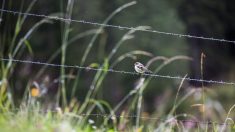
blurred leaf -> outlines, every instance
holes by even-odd
[[[105,113],[105,110],[103,106],[101,105],[103,104],[98,101],[93,99],[92,98],[89,102],[93,103],[100,109],[102,113]]]
[[[104,61],[104,67],[103,67],[106,72],[109,68],[109,60],[106,58]]]
[[[98,68],[100,65],[97,63],[91,63],[88,67],[94,68]]]
[[[20,20],[17,20],[16,26],[15,29],[15,34],[18,34],[21,28],[20,25]]]
[[[32,53],[33,55],[33,51],[31,46],[28,40],[25,40],[24,42],[27,48],[31,55]]]
[[[43,19],[35,24],[34,26],[30,28],[30,30],[26,33],[24,37],[22,37],[18,43],[17,42],[16,48],[15,48],[13,53],[13,57],[15,57],[15,56],[18,52],[20,48],[25,41],[26,40],[31,36],[34,31],[38,29],[38,27],[39,27],[43,24],[47,23],[51,23],[53,22],[46,18],[44,19]]]

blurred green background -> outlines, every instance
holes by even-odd
[[[234,6],[235,2],[231,0],[215,0],[211,1],[205,0],[196,0],[192,1],[186,0],[138,0],[136,4],[123,10],[111,19],[107,24],[130,27],[145,26],[150,26],[152,30],[157,30],[167,32],[225,39],[231,40],[235,40],[235,10]],[[234,43],[229,43],[165,35],[148,32],[137,31],[134,35],[134,38],[124,42],[118,50],[111,62],[114,62],[120,55],[135,50],[140,50],[148,52],[156,56],[160,56],[171,57],[179,55],[185,55],[191,57],[193,61],[177,61],[163,68],[159,73],[160,75],[183,76],[187,75],[193,78],[201,78],[201,52],[206,55],[204,62],[204,79],[215,80],[234,81],[234,64],[235,48]],[[33,52],[31,54],[27,48],[22,49],[21,54],[17,56],[17,59],[46,62],[56,51],[62,44],[62,30],[61,25],[65,22],[52,20],[53,24],[44,24],[35,31],[28,40],[31,46]],[[71,18],[75,20],[84,20],[90,22],[102,23],[115,9],[131,1],[129,0],[119,0],[115,1],[107,0],[75,0],[73,5],[72,16]],[[27,64],[19,63],[11,73],[10,80],[16,100],[22,97],[28,81],[36,81],[41,85],[47,76],[51,79],[49,82],[59,77],[60,69],[53,67],[47,67],[45,72],[36,78],[35,74],[43,67],[39,65]],[[114,73],[109,73],[102,85],[102,89],[99,93],[99,98],[109,102],[113,105],[117,104],[126,94],[134,88],[138,76]],[[101,65],[116,44],[128,30],[115,28],[106,27],[95,42],[85,62],[84,66],[97,65]],[[151,112],[158,108],[159,102],[167,102],[172,105],[171,100],[164,100],[164,97],[169,96],[174,97],[181,80],[154,78],[144,92],[144,97],[146,106],[146,110]],[[10,45],[14,33],[16,22],[18,16],[8,13],[0,12],[2,20],[0,26],[0,58],[8,58]],[[50,15],[54,14],[64,17],[67,1],[57,0],[46,1],[44,0],[37,0],[29,13]],[[77,40],[67,47],[65,65],[79,65],[85,50],[93,35],[88,36]],[[233,104],[235,90],[233,86],[212,84],[205,84],[214,94],[208,93],[208,97],[224,102],[224,107],[227,108]],[[92,81],[95,72],[83,70],[80,75],[80,79],[76,88],[76,99],[83,101]],[[0,1],[2,9],[25,12],[32,0],[22,0],[18,1],[12,0]],[[150,57],[137,56],[136,60],[126,59],[119,63],[114,69],[134,72],[133,64],[137,61],[146,64]],[[99,26],[75,22],[72,22],[70,28],[69,39],[79,34],[89,30],[99,28]],[[38,17],[28,16],[16,40],[18,41],[31,29],[34,24],[43,18]],[[184,91],[193,87],[201,88],[201,83],[185,81]],[[70,94],[75,78],[66,80],[66,91]],[[58,88],[58,83],[49,87],[49,94],[54,96]],[[77,71],[75,68],[66,69],[66,73],[76,77]],[[61,53],[51,63],[61,64]],[[150,70],[159,65],[161,63],[156,63],[150,67]],[[70,96],[67,96],[70,100]]]

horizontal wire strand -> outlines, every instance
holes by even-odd
[[[31,16],[45,18],[61,21],[68,22],[73,22],[87,24],[98,26],[101,26],[113,28],[117,28],[121,30],[121,29],[132,30],[147,32],[155,33],[165,35],[180,37],[192,38],[196,39],[207,40],[221,42],[231,43],[235,44],[235,41],[223,39],[221,39],[210,37],[199,36],[187,34],[174,33],[170,32],[165,32],[157,30],[145,29],[139,29],[132,27],[123,26],[117,25],[105,24],[94,22],[82,20],[67,19],[65,18],[53,16],[49,16],[41,14],[37,14],[22,12],[15,11],[3,9],[0,9],[1,12],[10,13],[15,15],[15,14]]]
[[[110,117],[110,119],[115,118],[140,118],[146,120],[156,120],[165,122],[169,123],[180,122],[189,122],[197,124],[201,124],[214,125],[221,125],[219,126],[225,125],[229,126],[230,125],[234,125],[234,123],[226,123],[211,121],[201,121],[189,119],[177,119],[173,117],[167,119],[159,118],[161,117],[156,117],[140,116],[140,117],[136,115],[118,115],[102,114],[96,114],[98,113],[90,114],[83,113],[79,114],[71,114],[78,117],[80,116],[81,117],[90,116],[99,118],[97,117],[100,117],[107,118],[105,117]],[[51,112],[60,114],[65,115],[70,115],[69,113],[71,112],[64,112],[56,110],[52,110],[44,111],[39,110],[39,112],[47,112],[45,113]]]
[[[142,119],[153,120],[166,121],[170,123],[171,122],[177,121],[178,122],[188,122],[202,124],[210,124],[225,125],[234,125],[234,123],[222,123],[210,121],[201,121],[191,120],[175,119],[174,117],[167,119],[163,119],[158,117],[154,117],[140,116],[142,117],[138,117]],[[120,115],[111,115],[111,118],[113,117],[118,118],[136,118],[139,116],[135,115],[125,115],[127,116],[123,115],[124,116]],[[81,114],[78,116],[90,116],[105,117],[109,117],[110,115],[108,114]]]
[[[64,65],[48,63],[36,61],[22,60],[14,59],[0,58],[1,61],[9,61],[21,63],[27,63],[31,64],[44,65],[54,67],[74,68],[79,69],[89,70],[98,71],[102,71],[116,73],[124,74],[135,75],[140,75],[140,74],[136,72],[125,71],[110,69],[95,68],[82,66],[74,65]],[[156,78],[160,78],[173,79],[184,80],[182,79],[189,81],[201,82],[208,83],[220,84],[227,85],[235,85],[235,83],[233,82],[227,82],[220,80],[222,81],[210,80],[198,79],[186,77],[186,78],[178,76],[163,75],[155,74],[150,74],[145,73],[141,74],[141,75],[148,76]]]
[[[146,120],[156,120],[165,122],[169,123],[180,122],[189,122],[197,124],[201,124],[216,125],[221,125],[219,126],[225,125],[229,126],[230,125],[235,125],[234,123],[214,122],[216,121],[203,121],[188,119],[177,119],[173,117],[165,119],[158,117],[141,116],[133,115],[120,115],[104,114],[95,113],[91,114],[84,113],[78,114],[70,114],[70,112],[62,112],[60,108],[59,110],[34,110],[32,111],[46,113],[50,112],[65,115],[79,117],[83,117],[87,116],[98,117],[96,118],[101,117],[105,118],[107,117],[111,119],[114,118],[140,118]],[[14,112],[19,112],[22,110],[18,110]]]

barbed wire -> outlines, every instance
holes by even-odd
[[[175,123],[180,122],[184,123],[189,122],[197,124],[217,125],[224,125],[228,126],[231,125],[235,125],[233,121],[233,123],[222,122],[210,121],[202,121],[195,119],[177,119],[177,117],[168,117],[164,118],[158,117],[142,116],[132,115],[120,115],[104,113],[103,114],[99,113],[93,113],[89,114],[85,113],[78,114],[67,111],[62,111],[59,107],[55,109],[57,110],[29,110],[35,112],[47,113],[52,112],[50,113],[55,113],[61,115],[70,116],[79,117],[77,118],[85,117],[89,116],[99,118],[99,117],[112,119],[119,118],[139,118],[145,120],[156,120],[161,121],[167,123]],[[19,109],[14,112],[19,112],[23,110],[21,109]],[[188,115],[186,114],[182,114],[182,116],[186,117]]]
[[[118,118],[139,118],[149,120],[157,120],[171,123],[174,122],[189,122],[199,124],[210,124],[225,125],[234,125],[234,123],[224,123],[209,121],[202,121],[192,120],[177,119],[173,117],[167,119],[163,119],[159,117],[155,117],[141,116],[140,117],[136,115],[111,115],[110,117],[110,114],[79,114],[79,116],[91,116],[102,117],[107,118],[105,117]]]
[[[125,74],[134,75],[140,75],[152,77],[156,78],[160,78],[173,79],[184,80],[182,79],[189,81],[201,82],[208,83],[218,84],[229,85],[235,85],[235,83],[233,82],[220,81],[212,80],[197,79],[188,77],[184,78],[185,77],[175,76],[166,75],[154,74],[150,74],[146,73],[140,74],[136,72],[124,71],[111,69],[107,69],[97,68],[89,67],[74,65],[65,65],[49,63],[42,62],[36,61],[22,60],[14,59],[4,58],[0,58],[1,61],[9,61],[21,63],[27,63],[31,64],[44,65],[54,67],[72,68],[81,69],[89,71],[89,70],[98,71],[103,71],[113,73]]]
[[[209,121],[201,121],[194,119],[178,119],[175,117],[169,117],[164,119],[159,117],[140,116],[134,115],[122,115],[106,114],[100,114],[96,113],[90,114],[85,113],[77,114],[73,114],[75,113],[69,114],[72,112],[63,112],[60,110],[46,110],[48,111],[37,110],[40,112],[42,112],[49,113],[47,112],[57,113],[63,115],[73,116],[78,117],[85,117],[89,116],[99,118],[99,117],[106,118],[114,119],[115,118],[139,118],[145,120],[156,120],[161,121],[167,123],[177,123],[179,122],[186,123],[186,122],[198,124],[215,125],[225,125],[227,126],[234,125],[234,123],[221,122]],[[187,115],[186,113],[185,115]]]
[[[235,44],[235,41],[224,39],[222,39],[210,37],[199,36],[187,34],[183,34],[170,32],[166,32],[157,30],[145,29],[139,29],[132,27],[122,26],[118,25],[106,24],[95,22],[90,21],[82,20],[69,19],[55,16],[50,16],[42,14],[38,14],[22,12],[9,10],[4,9],[0,9],[1,12],[10,13],[15,15],[15,14],[31,16],[36,17],[46,18],[55,20],[59,21],[70,22],[74,22],[78,23],[87,24],[98,26],[108,27],[113,28],[117,28],[121,30],[124,29],[129,30],[133,30],[147,32],[155,33],[165,35],[180,37],[191,38],[205,40],[215,41],[220,42],[232,43]]]

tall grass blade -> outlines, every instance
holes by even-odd
[[[113,12],[106,18],[102,24],[104,24],[104,25],[108,23],[113,17],[126,8],[127,8],[137,3],[135,2],[137,1],[133,1],[133,2],[128,3],[120,7]],[[98,34],[95,34],[92,38],[87,47],[82,58],[81,63],[80,61],[80,66],[83,66],[92,47],[98,36]],[[77,77],[73,86],[71,94],[71,97],[74,97],[74,95],[76,92],[77,85],[79,80],[81,70],[79,68],[77,75]],[[99,30],[97,31],[101,32],[104,28],[104,26],[100,26]]]
[[[71,21],[69,21],[65,23],[64,28],[62,43],[62,47],[61,52],[62,50],[61,59],[61,65],[64,65],[65,64],[66,52],[67,46],[66,46],[68,42],[69,33],[70,31],[70,27]],[[57,101],[59,101],[59,95],[62,94],[62,105],[67,106],[66,89],[65,85],[66,81],[65,83],[65,78],[62,77],[65,76],[65,69],[63,66],[60,70],[60,77],[62,78],[61,82],[61,86],[59,88]],[[66,19],[71,19],[73,9],[74,1],[75,0],[68,0],[67,7],[65,15],[66,15]],[[61,90],[61,94],[60,92]]]

